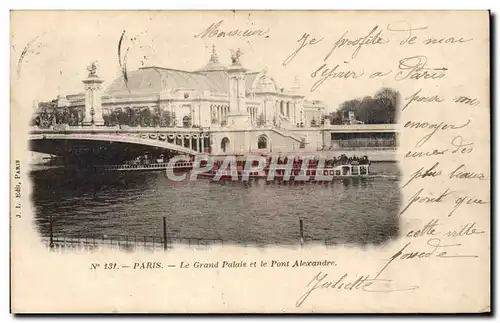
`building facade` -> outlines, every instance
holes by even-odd
[[[168,141],[202,153],[207,152],[214,154],[241,154],[257,152],[278,152],[317,151],[331,146],[329,122],[323,123],[326,105],[318,100],[309,101],[298,93],[298,81],[292,89],[285,89],[279,86],[266,70],[254,72],[248,70],[240,63],[241,51],[232,51],[230,65],[222,65],[214,46],[208,63],[200,70],[188,71],[151,66],[125,72],[105,89],[102,87],[103,81],[97,74],[97,65],[90,64],[88,77],[82,81],[84,92],[60,97],[50,102],[37,103],[38,116],[34,126],[44,128],[60,125],[66,125],[75,131],[91,127],[96,130],[113,130],[139,136]],[[51,109],[57,113],[46,113]]]
[[[287,90],[278,86],[275,81],[265,70],[258,72],[247,71],[239,62],[239,52],[233,53],[232,64],[228,66],[221,64],[214,47],[210,59],[204,68],[194,71],[187,71],[151,66],[128,72],[115,80],[101,94],[103,119],[108,123],[114,122],[110,117],[114,110],[129,113],[132,109],[138,115],[146,109],[153,115],[169,115],[166,126],[189,127],[210,127],[227,125],[229,115],[237,111],[248,115],[250,126],[279,125],[305,126],[313,121],[319,122],[326,106],[320,101],[308,101],[297,93],[297,88]],[[66,106],[72,110],[85,111],[85,104],[89,101],[87,89],[86,92],[65,96],[59,106]]]

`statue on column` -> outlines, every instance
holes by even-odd
[[[97,61],[92,61],[87,67],[87,71],[89,72],[88,77],[98,77],[97,74],[98,65],[97,67]]]
[[[231,57],[232,65],[241,65],[240,60],[240,58],[242,55],[243,54],[240,49],[236,50],[236,51],[231,49]]]
[[[101,90],[101,86],[104,81],[99,78],[97,74],[97,61],[94,61],[87,66],[87,70],[89,73],[87,78],[83,80],[85,92],[85,112],[84,125],[93,126],[100,126],[104,125],[104,121],[102,113]]]

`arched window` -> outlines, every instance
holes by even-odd
[[[221,148],[223,152],[226,152],[229,148],[230,141],[229,140],[227,137],[224,137],[221,142]]]
[[[183,127],[188,128],[191,126],[191,117],[189,116],[185,116],[183,119]]]
[[[262,135],[258,137],[258,149],[267,149],[268,144],[268,140],[266,136],[264,135]]]

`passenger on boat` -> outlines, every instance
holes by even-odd
[[[367,155],[364,155],[360,160],[360,164],[365,165],[370,165],[371,163]]]
[[[163,163],[165,162],[164,155],[162,154],[156,158],[156,162],[159,163]]]

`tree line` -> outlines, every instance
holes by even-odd
[[[105,126],[119,126],[123,125],[133,127],[172,127],[177,126],[176,116],[174,112],[160,110],[154,111],[147,109],[141,109],[126,108],[125,110],[117,109],[111,111],[103,116]],[[56,124],[67,124],[71,126],[78,126],[83,124],[84,118],[84,109],[57,108],[57,102],[53,101],[39,104],[39,111],[32,117],[31,125],[46,128]],[[192,124],[191,116],[187,116],[182,121],[184,127],[198,127]]]
[[[175,113],[168,111],[159,110],[155,113],[148,109],[136,110],[138,109],[127,109],[124,111],[120,109],[116,109],[111,111],[108,115],[102,115],[106,126],[126,125],[133,127],[162,127],[175,126],[176,122]],[[190,117],[187,118],[190,119],[185,121],[189,123],[186,125],[190,127],[192,126]]]
[[[343,124],[349,122],[349,112],[353,112],[356,120],[366,124],[392,124],[396,123],[397,115],[396,116],[398,101],[399,103],[400,96],[399,92],[389,88],[381,88],[376,92],[374,96],[367,96],[361,99],[357,98],[345,101],[340,104],[338,110],[329,114],[330,124]]]

